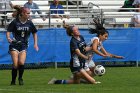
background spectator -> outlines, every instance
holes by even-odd
[[[140,14],[135,14],[134,17],[134,21],[133,19],[134,23],[135,28],[136,27],[140,27]],[[138,9],[137,12],[140,12],[140,9]],[[140,4],[139,3],[138,8],[140,8]]]
[[[124,2],[124,6],[123,4],[122,8],[134,8],[134,5],[132,5],[134,1],[135,0],[125,0]],[[119,10],[119,12],[126,12],[124,11],[129,12],[130,10],[130,12],[135,10],[129,9],[131,10],[127,9],[126,10],[122,9],[124,10]]]
[[[131,5],[133,5],[137,8],[140,3],[140,0],[134,0],[133,4]]]
[[[64,14],[64,10],[57,10],[58,9],[65,9],[63,7],[59,2],[59,0],[53,0],[53,2],[54,3],[50,4],[50,9],[57,9],[55,10],[51,10],[50,13],[51,14],[55,14],[57,15],[52,15],[53,18],[62,18],[64,16],[58,14]]]
[[[31,10],[32,14],[35,14],[37,11],[38,14],[42,14],[42,13],[39,9],[38,5],[37,4],[32,1],[34,0],[27,0],[29,1],[25,3],[24,6],[26,8],[33,9],[37,9],[35,10]],[[41,15],[40,17],[44,20],[42,21],[45,21],[45,17]],[[31,16],[31,19],[35,18],[35,16]]]

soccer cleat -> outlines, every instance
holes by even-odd
[[[9,85],[16,85],[15,81],[11,81],[11,84]]]
[[[56,80],[56,78],[52,78],[48,83],[49,84],[54,84]]]
[[[19,79],[19,85],[24,85],[23,79]]]
[[[96,84],[100,84],[102,82],[98,81],[97,80]]]

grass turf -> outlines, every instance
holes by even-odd
[[[100,77],[96,76],[95,79],[102,82],[102,83],[97,85],[89,84],[73,84],[69,85],[65,84],[66,85],[60,84],[62,85],[58,85],[52,84],[54,85],[49,85],[47,84],[49,80],[53,77],[57,78],[58,79],[68,79],[68,78],[71,74],[70,70],[67,68],[61,68],[55,69],[51,68],[43,69],[37,69],[25,70],[24,76],[24,80],[25,84],[23,86],[19,86],[17,81],[17,85],[13,86],[10,86],[11,76],[11,71],[9,70],[0,70],[0,93],[140,93],[140,77],[139,72],[140,74],[140,68],[138,67],[106,67],[106,73],[104,76]]]

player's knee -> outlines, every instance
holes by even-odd
[[[18,69],[18,65],[13,64],[13,68],[16,69]]]

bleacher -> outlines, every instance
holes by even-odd
[[[49,9],[49,1],[47,0],[34,0],[32,1],[38,5],[40,10],[44,10]],[[15,5],[18,5],[22,6],[29,0],[22,0],[16,1],[18,0],[14,0],[10,1]]]
[[[103,14],[104,20],[105,18],[105,24],[108,25],[106,24],[111,25],[122,25],[122,26],[126,24],[131,25],[129,26],[133,26],[133,17],[135,13],[136,15],[136,12],[104,12]],[[108,21],[108,23],[106,20],[108,19],[112,19],[112,21]]]
[[[112,27],[112,25],[114,25],[133,24],[132,19],[135,12],[118,12],[118,11],[123,4],[125,0],[71,0],[72,3],[72,1],[77,2],[75,5],[68,5],[67,0],[58,0],[61,1],[65,1],[66,3],[66,5],[63,5],[64,7],[65,14],[63,15],[67,15],[71,17],[68,19],[64,18],[62,19],[52,18],[50,19],[47,17],[46,21],[44,21],[40,18],[38,14],[34,14],[39,17],[33,20],[34,24],[37,25],[42,25],[46,27],[52,26],[53,27],[58,27],[56,26],[62,24],[62,20],[63,22],[64,20],[69,24],[76,24],[83,28],[88,27],[90,27],[86,25],[90,25],[91,21],[92,23],[92,18],[96,17],[97,16],[101,19],[105,26],[109,27],[108,26]],[[34,0],[33,2],[37,3],[40,9],[43,13],[41,14],[48,16],[49,10],[49,5],[51,0]],[[22,6],[28,1],[22,0],[12,0],[12,2],[14,5],[18,5]],[[11,17],[11,13],[10,13],[6,15],[10,18]],[[93,4],[88,4],[91,3]]]
[[[86,20],[88,18],[80,17],[83,15],[85,16],[85,14],[83,14],[79,15],[78,11],[79,11],[81,10],[77,9],[77,5],[73,5],[69,6],[68,5],[64,5],[65,14],[63,14],[71,17],[69,19],[63,18],[64,19],[53,18],[49,19],[48,14],[49,16],[49,10],[50,12],[49,7],[50,1],[53,1],[51,0],[46,0],[48,1],[44,0],[34,0],[33,2],[37,3],[39,7],[39,9],[43,12],[41,13],[45,16],[47,16],[46,21],[44,21],[40,18],[39,14],[36,13],[35,15],[37,18],[33,20],[32,20],[35,25],[43,25],[43,27],[47,27],[51,26],[53,27],[57,27],[57,25],[63,24],[61,23],[65,20],[68,24],[76,24],[83,25],[87,25]],[[18,0],[14,0],[10,1],[15,5],[19,5],[22,6],[28,1],[23,0],[17,1]],[[12,19],[12,10],[11,13],[8,13],[4,16],[8,16],[8,19]],[[6,22],[6,25],[10,23],[11,22]],[[71,10],[70,8],[72,7],[73,8],[74,6],[74,9]],[[64,0],[59,0],[62,1],[66,1]],[[5,14],[0,15],[2,16]],[[74,14],[73,12],[74,10]],[[71,15],[70,13],[71,11]],[[31,15],[33,15],[32,13]],[[77,22],[74,22],[75,21]]]
[[[88,5],[90,1],[92,4],[93,2],[93,10],[97,10],[100,9],[102,11],[101,16],[102,14],[102,18],[104,25],[104,26],[108,26],[115,27],[118,25],[118,27],[126,27],[126,24],[131,27],[132,25],[133,27],[133,17],[135,13],[136,15],[136,12],[118,12],[118,10],[123,9],[121,8],[123,5],[125,0],[82,0],[82,4],[84,5]],[[122,8],[124,9],[128,9],[129,8]],[[98,7],[95,6],[97,5]],[[134,9],[133,7],[132,9]]]
[[[99,7],[103,9],[114,8],[119,8],[123,5],[124,1],[125,0],[82,0],[82,5],[88,5],[89,3],[90,2],[94,4],[99,6]]]

